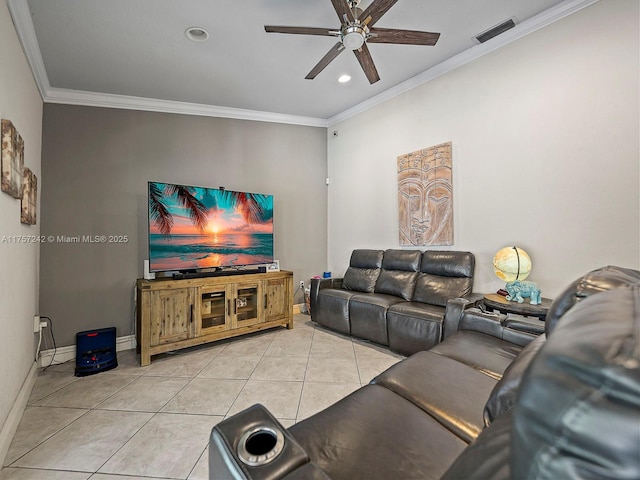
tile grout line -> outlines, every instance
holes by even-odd
[[[273,342],[273,338],[272,338],[265,350],[260,357],[260,359],[253,368],[251,372],[245,380],[243,386],[235,397],[233,401],[230,405],[226,412],[223,416],[223,420],[227,419],[229,414],[233,406],[240,396],[242,392],[247,385],[251,377],[257,368],[259,364],[264,357],[266,352],[269,347]]]
[[[20,456],[7,465],[3,465],[0,469],[8,467],[15,468],[30,468],[28,467],[21,467],[17,466],[13,467],[14,464],[37,448],[41,445],[61,432],[81,418],[88,414],[92,410],[88,409],[78,409],[81,410],[86,410],[82,414],[57,430],[57,431],[45,438],[36,445]],[[38,408],[76,408],[74,407],[35,407]]]
[[[316,333],[315,325],[312,324],[313,331],[312,333],[311,340],[307,357],[307,361],[305,367],[305,373],[303,377],[301,390],[300,395],[298,400],[298,404],[294,421],[294,424],[298,423],[299,419],[300,412],[300,408],[302,403],[302,397],[304,393],[305,389],[305,385],[307,384],[307,375],[311,356],[311,352]]]

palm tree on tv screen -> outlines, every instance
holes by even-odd
[[[227,190],[223,190],[219,193],[222,199],[235,206],[241,213],[246,222],[252,224],[264,222],[265,213],[263,204],[266,200],[266,195],[242,192],[231,191]]]
[[[203,233],[207,223],[207,209],[205,205],[195,197],[193,188],[179,185],[166,184],[164,191],[159,187],[157,183],[150,183],[149,192],[149,206],[150,216],[157,226],[161,234],[166,237],[170,236],[174,221],[173,216],[163,201],[163,197],[176,197],[181,205],[186,208],[189,216],[193,224]]]

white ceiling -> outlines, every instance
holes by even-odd
[[[8,0],[15,24],[45,101],[90,104],[216,115],[279,120],[295,123],[325,125],[381,99],[390,97],[574,12],[597,0],[399,0],[375,26],[381,27],[441,32],[441,38],[435,47],[371,44],[369,48],[382,80],[370,86],[352,52],[344,52],[313,80],[305,80],[305,75],[336,42],[336,38],[265,33],[263,25],[309,26],[338,28],[338,18],[329,0]],[[514,18],[518,24],[514,29],[480,46],[472,37],[510,18]],[[196,43],[188,40],[183,32],[190,26],[204,27],[210,34],[208,42]],[[337,78],[346,72],[353,78],[347,85],[338,83]],[[360,7],[365,9],[371,0],[362,0]]]

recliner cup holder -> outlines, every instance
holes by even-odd
[[[284,435],[280,430],[267,426],[259,426],[246,431],[240,439],[237,449],[238,458],[245,464],[254,467],[267,464],[277,457],[282,451],[284,447]]]

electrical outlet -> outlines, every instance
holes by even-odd
[[[303,289],[304,291],[305,286],[304,281],[300,281],[299,284],[300,289]]]
[[[39,315],[35,315],[33,318],[33,331],[34,333],[38,333],[40,330],[40,317]]]

